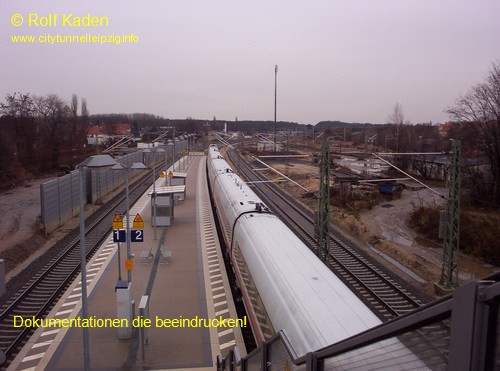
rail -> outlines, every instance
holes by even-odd
[[[456,289],[453,294],[356,335],[299,357],[291,346],[285,333],[281,331],[242,359],[237,348],[231,349],[227,355],[219,355],[216,360],[218,371],[232,370],[260,370],[267,371],[276,369],[295,370],[378,369],[406,369],[410,367],[414,369],[487,370],[500,368],[500,310],[500,273],[483,280],[468,283]],[[434,344],[440,343],[439,348],[446,348],[445,356],[437,354],[426,346],[422,346],[417,342],[422,332],[432,335]],[[451,323],[450,335],[446,336],[438,325],[444,321]],[[417,341],[412,345],[412,338]]]
[[[388,272],[382,267],[377,266],[366,257],[359,248],[345,241],[336,234],[331,233],[330,248],[327,261],[327,266],[375,313],[384,321],[390,318],[403,314],[420,306],[420,302],[414,295],[409,293],[410,288],[406,289]],[[280,218],[312,251],[316,252],[317,244],[314,234],[314,218],[313,213],[307,210],[277,187],[267,183],[255,184],[255,191]],[[233,150],[228,150],[228,155],[243,173],[246,178],[251,180],[262,179],[262,175],[253,173],[248,163],[244,160]]]
[[[0,350],[4,351],[7,357],[7,365],[12,360],[24,340],[33,329],[27,326],[22,329],[13,328],[13,319],[17,312],[27,313],[36,318],[42,318],[48,311],[59,297],[62,292],[80,271],[79,245],[80,239],[76,229],[70,233],[71,238],[65,242],[66,246],[56,257],[34,276],[33,280],[26,284],[26,288],[9,300],[10,304],[3,308],[0,314]],[[123,190],[98,211],[85,220],[85,235],[88,237],[85,246],[87,261],[91,258],[97,247],[109,234],[111,230],[111,225],[105,221],[116,212],[122,213],[126,210],[124,205],[125,195]],[[150,187],[151,177],[148,172],[138,180],[132,184],[130,192],[131,197],[138,199],[146,189]],[[39,287],[46,285],[42,294],[38,292]],[[160,171],[159,165],[156,173]]]

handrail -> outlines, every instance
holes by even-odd
[[[326,360],[353,350],[357,349],[413,331],[437,322],[450,318],[459,319],[454,323],[460,323],[463,316],[462,307],[464,294],[471,291],[471,286],[484,287],[483,295],[469,296],[468,300],[474,301],[479,305],[492,300],[500,302],[500,275],[496,274],[489,277],[494,279],[489,281],[483,280],[466,284],[456,289],[461,291],[455,294],[456,298],[451,294],[431,303],[360,333],[315,351],[306,354],[299,357],[295,351],[284,331],[282,330],[241,359],[231,351],[228,357],[224,358],[219,356],[217,360],[217,370],[225,370],[226,360],[231,363],[230,369],[234,370],[234,366],[240,366],[242,370],[246,370],[248,361],[261,354],[262,370],[268,370],[268,360],[269,346],[278,341],[282,343],[292,363],[297,366],[307,365],[307,369],[315,369],[311,362],[320,367],[321,363]],[[454,336],[463,336],[463,332],[451,327],[451,342]],[[488,323],[484,323],[478,327],[486,326]],[[498,306],[487,306],[492,309]],[[487,321],[487,315],[482,319]],[[494,342],[498,339],[488,339]],[[468,353],[465,349],[460,352]]]
[[[257,354],[261,353],[264,347],[277,341],[281,340],[290,358],[294,365],[302,365],[306,363],[309,354],[312,354],[315,359],[322,360],[366,345],[397,336],[405,332],[413,330],[445,318],[451,313],[452,297],[449,295],[442,298],[437,301],[421,307],[411,312],[390,320],[377,326],[338,342],[315,351],[299,357],[293,348],[286,334],[281,330],[268,340],[241,359],[236,365],[240,365]]]

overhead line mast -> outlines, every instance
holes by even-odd
[[[275,65],[275,82],[274,109],[274,152],[278,151],[277,150],[276,143],[276,128],[277,112],[276,114],[277,108],[277,79],[278,65]]]
[[[443,262],[441,279],[437,286],[441,291],[448,292],[459,286],[458,277],[458,266],[457,262],[458,258],[459,244],[460,210],[460,150],[461,142],[458,140],[452,140],[452,156],[449,177],[449,193],[447,203],[447,213],[446,234],[444,242]]]
[[[326,263],[329,251],[330,231],[330,169],[329,171],[330,163],[330,159],[329,142],[325,140],[322,143],[319,167],[320,179],[319,186],[318,209],[317,223],[318,241],[318,248],[317,255],[322,261]]]

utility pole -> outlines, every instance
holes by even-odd
[[[367,153],[367,129],[365,129],[367,128],[363,129],[364,137],[364,151],[366,155]]]
[[[172,156],[172,169],[175,173],[175,128],[174,126],[172,133],[172,141],[173,145]]]
[[[277,150],[276,145],[276,130],[277,110],[277,79],[278,65],[275,65],[275,86],[274,105],[274,152],[278,151]]]
[[[330,239],[330,175],[329,166],[330,158],[329,143],[327,140],[323,140],[321,150],[321,155],[319,165],[320,180],[319,181],[318,213],[317,221],[318,241],[318,248],[317,255],[322,261],[326,263],[328,258]]]
[[[442,272],[441,279],[437,286],[438,290],[446,293],[451,291],[459,285],[458,278],[458,265],[457,265],[459,246],[460,193],[460,150],[461,142],[458,140],[452,140],[452,155],[449,176],[449,194],[447,204],[447,226],[444,244]]]

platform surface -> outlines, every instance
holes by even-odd
[[[150,292],[150,312],[151,326],[148,330],[149,342],[145,347],[145,362],[142,362],[141,347],[132,340],[118,340],[116,328],[105,328],[93,327],[89,329],[91,368],[96,369],[123,369],[131,366],[134,362],[137,369],[214,369],[216,356],[237,345],[242,349],[241,333],[237,327],[188,327],[170,328],[160,327],[160,321],[182,319],[210,320],[216,318],[236,319],[236,313],[222,261],[222,257],[212,217],[205,175],[205,157],[192,156],[187,170],[186,199],[175,206],[175,217],[170,227],[157,227],[156,240],[151,226],[150,202],[146,192],[131,210],[131,214],[139,212],[145,223],[144,234],[146,239],[141,243],[131,243],[131,251],[135,256],[132,274],[132,298],[135,302],[136,314],[142,296]],[[66,370],[83,368],[82,328],[39,328],[9,368],[15,370],[37,369]],[[88,297],[89,315],[99,318],[116,318],[117,309],[115,287],[118,280],[118,263],[117,244],[108,239],[87,265],[89,293]],[[77,318],[80,314],[81,304],[80,283],[78,278],[46,318]],[[121,242],[121,261],[123,267],[126,254],[126,244]],[[165,177],[156,180],[156,187],[164,186]],[[127,280],[127,271],[122,267],[121,280]],[[163,257],[170,254],[167,260]]]

